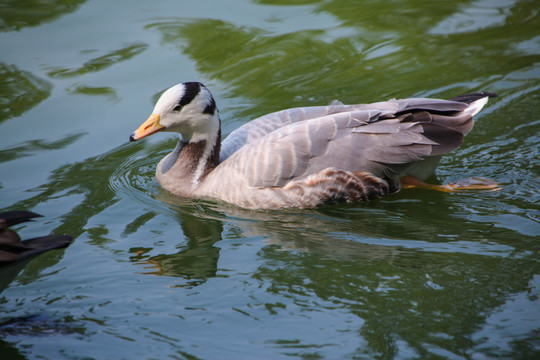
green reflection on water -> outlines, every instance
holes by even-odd
[[[16,117],[27,111],[38,104],[49,96],[51,91],[52,85],[48,82],[33,75],[29,72],[19,70],[15,65],[7,65],[0,62],[0,122],[10,118]]]
[[[336,0],[322,4],[318,10],[332,13],[342,22],[341,26],[354,28],[356,35],[332,36],[332,29],[316,29],[276,35],[258,28],[248,28],[214,19],[172,19],[148,25],[162,32],[164,41],[178,47],[196,61],[199,70],[210,77],[228,83],[230,94],[249,97],[262,112],[295,106],[304,106],[310,103],[321,104],[335,97],[347,103],[374,101],[394,96],[403,97],[440,88],[449,83],[456,84],[457,89],[446,89],[444,95],[451,97],[462,92],[481,89],[476,79],[486,77],[494,78],[535,63],[540,59],[538,54],[533,55],[524,53],[516,46],[514,51],[498,52],[498,45],[513,43],[519,44],[523,34],[535,32],[537,23],[531,16],[524,20],[519,14],[535,12],[535,2],[519,2],[514,5],[512,13],[505,20],[472,33],[443,34],[427,36],[432,28],[460,4],[455,2],[418,7],[416,2],[402,2],[389,14],[380,11],[380,2],[362,3]],[[490,52],[477,44],[489,41],[493,47]],[[395,26],[405,21],[407,26]],[[441,12],[441,6],[448,8]]]
[[[34,0],[3,0],[0,10],[0,31],[8,31],[19,30],[25,27],[32,26],[36,26],[47,21],[51,21],[60,16],[75,10],[85,1],[83,0],[44,1]]]
[[[133,43],[125,46],[119,49],[116,49],[104,55],[99,56],[85,62],[81,67],[73,69],[60,68],[60,67],[49,70],[48,75],[52,78],[67,78],[79,76],[89,73],[103,70],[115,64],[128,60],[144,51],[147,47],[147,44],[137,43]]]
[[[81,138],[84,134],[73,134],[65,137],[59,140],[45,140],[47,139],[30,140],[23,144],[10,148],[0,150],[0,163],[10,161],[31,155],[41,151],[61,149],[66,147]]]
[[[293,106],[325,104],[336,98],[349,103],[418,95],[449,97],[474,90],[490,90],[502,95],[489,103],[461,150],[445,158],[438,172],[441,181],[479,175],[494,178],[504,184],[502,192],[463,195],[410,191],[366,204],[338,205],[310,211],[250,212],[219,203],[178,199],[160,190],[152,177],[157,163],[174,145],[175,139],[122,145],[132,128],[126,125],[125,135],[113,148],[95,156],[83,148],[77,161],[36,169],[49,175],[46,182],[25,190],[9,208],[58,210],[51,232],[75,235],[74,247],[33,261],[20,276],[16,285],[2,300],[2,316],[33,311],[54,312],[58,321],[72,325],[80,336],[43,341],[44,337],[24,338],[8,337],[20,351],[46,348],[51,352],[35,356],[99,357],[95,343],[121,357],[135,357],[150,348],[154,357],[214,358],[213,348],[228,354],[270,358],[476,358],[480,357],[531,358],[538,354],[539,329],[527,319],[538,319],[539,230],[540,208],[539,120],[540,95],[538,1],[463,2],[337,1],[257,1],[260,12],[278,7],[280,14],[253,26],[215,16],[196,18],[170,18],[183,13],[170,11],[135,20],[159,41],[119,38],[117,49],[72,49],[85,59],[75,64],[59,59],[28,72],[11,65],[0,66],[3,88],[0,121],[18,117],[38,104],[54,99],[60,115],[75,93],[87,101],[103,100],[103,108],[83,110],[122,119],[126,108],[136,107],[146,116],[154,89],[146,87],[150,73],[141,82],[131,75],[129,85],[141,83],[149,104],[139,105],[121,94],[126,85],[116,78],[99,77],[139,60],[151,51],[189,57],[202,79],[216,86],[226,126],[236,125],[267,112]],[[0,151],[0,165],[18,163],[56,150],[60,157],[70,152],[86,134],[95,148],[103,145],[94,133],[87,134],[75,125],[53,141],[37,136]],[[307,14],[298,18],[307,22],[294,27],[285,21],[296,6]],[[177,67],[167,77],[173,86],[185,73]],[[30,27],[59,16],[53,12],[35,21],[28,17]],[[14,359],[20,354],[10,345],[2,345]],[[330,16],[333,21],[319,27],[319,16]],[[51,99],[53,85],[66,89]],[[493,335],[507,339],[501,342],[489,341]],[[514,299],[525,297],[524,307]],[[161,63],[140,63],[150,68]]]
[[[350,251],[347,258],[330,259],[324,254],[305,252],[300,256],[266,246],[264,256],[269,260],[254,276],[262,281],[271,283],[267,291],[303,305],[308,309],[317,308],[316,299],[328,300],[334,307],[353,312],[365,321],[359,332],[369,345],[365,350],[370,356],[390,358],[398,354],[397,339],[405,340],[422,357],[429,356],[429,347],[451,349],[456,354],[465,355],[474,344],[469,337],[486,319],[491,310],[505,303],[508,294],[524,291],[528,288],[528,278],[522,276],[527,273],[531,276],[539,267],[534,261],[517,262],[511,259],[451,253],[427,253],[408,251],[397,253],[393,257],[362,261],[364,249],[360,245],[357,253]]]

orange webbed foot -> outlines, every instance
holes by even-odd
[[[447,192],[456,192],[479,191],[497,191],[502,188],[498,183],[490,179],[478,177],[468,178],[460,180],[459,181],[442,185],[429,184],[411,176],[403,176],[401,180],[402,189],[410,189],[414,188],[425,189]]]

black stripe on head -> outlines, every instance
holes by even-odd
[[[201,84],[198,82],[186,82],[184,83],[183,83],[185,90],[184,94],[183,95],[178,104],[178,105],[182,107],[190,103],[199,93],[201,88]]]
[[[210,100],[210,104],[207,105],[204,110],[203,113],[211,115],[215,115],[214,114],[216,110],[216,103],[213,97],[212,96]]]

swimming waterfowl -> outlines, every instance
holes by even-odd
[[[17,210],[0,213],[0,267],[15,262],[21,261],[50,250],[55,249],[64,248],[71,244],[72,236],[66,235],[49,235],[25,240],[21,240],[20,236],[8,227],[21,223],[29,221],[36,217],[41,217],[41,215],[28,211]]]
[[[29,211],[17,210],[15,211],[9,211],[0,213],[0,293],[27,263],[32,258],[42,253],[50,250],[64,248],[70,245],[72,241],[72,236],[66,235],[51,235],[24,240],[14,231],[8,227],[21,223],[29,221],[34,218],[42,216]]]
[[[221,122],[216,103],[208,88],[198,82],[186,82],[174,86],[165,91],[158,100],[151,115],[130,137],[130,141],[135,141],[160,131],[178,132],[182,135],[173,151],[160,161],[156,170],[156,179],[163,188],[172,193],[183,197],[217,199],[250,209],[311,208],[329,203],[365,201],[396,193],[401,187],[422,186],[442,190],[451,190],[452,186],[428,185],[422,182],[434,173],[442,155],[457,149],[473,126],[473,118],[494,94],[485,92],[463,95],[450,100],[423,98],[395,99],[370,104],[346,105],[335,101],[328,106],[295,108],[276,112],[258,118],[238,128],[221,143]],[[493,183],[479,184],[460,188],[490,189],[495,187]]]

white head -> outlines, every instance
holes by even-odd
[[[186,82],[172,87],[165,91],[158,100],[151,115],[130,137],[130,141],[135,141],[159,131],[179,132],[185,142],[197,142],[203,140],[211,140],[213,143],[219,131],[220,123],[219,116],[214,99],[208,89],[202,84],[198,82]]]

